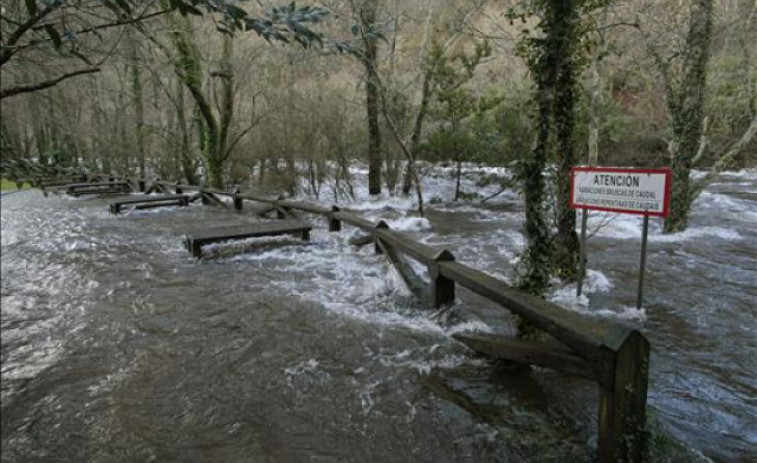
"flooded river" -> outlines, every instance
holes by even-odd
[[[422,308],[384,257],[374,255],[372,246],[357,248],[348,241],[359,232],[347,226],[342,233],[328,233],[324,218],[311,217],[314,228],[310,244],[277,239],[240,254],[237,246],[214,246],[210,258],[195,261],[182,245],[182,236],[215,225],[253,222],[260,219],[209,206],[131,212],[115,217],[108,212],[107,199],[44,198],[38,190],[2,195],[2,461],[195,461],[204,462],[457,461],[592,461],[596,442],[596,385],[546,370],[512,371],[478,357],[450,337],[464,329],[511,333],[513,320],[507,312],[461,289],[454,308],[439,313]],[[556,288],[551,299],[573,310],[639,327],[653,344],[649,399],[653,461],[755,461],[757,445],[757,209],[757,173],[742,172],[721,177],[697,201],[690,229],[680,235],[662,236],[657,221],[651,220],[644,309],[635,310],[641,220],[633,216],[597,215],[590,218],[587,295],[576,301],[573,287]],[[386,218],[390,224],[432,244],[445,244],[462,261],[511,282],[522,245],[520,199],[505,195],[485,204],[436,204],[426,219],[412,218],[401,200],[355,203],[353,208],[369,219]]]

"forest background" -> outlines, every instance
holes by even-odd
[[[453,166],[459,177],[463,163],[510,167],[515,176],[491,180],[524,191],[529,267],[523,285],[537,293],[544,290],[550,271],[566,278],[576,275],[578,257],[574,212],[566,210],[567,174],[572,165],[671,166],[674,172],[673,215],[665,225],[669,233],[686,228],[690,206],[707,181],[722,169],[754,166],[757,162],[757,67],[753,50],[757,39],[757,2],[753,0],[336,0],[309,4],[188,0],[143,1],[121,0],[4,0],[0,12],[0,146],[4,163],[27,159],[38,163],[225,187],[245,184],[269,193],[307,194],[317,200],[325,183],[343,199],[355,198],[354,168],[367,166],[370,194],[415,195],[422,214],[421,178],[430,165]],[[461,191],[459,180],[453,200],[476,199],[476,191]],[[690,169],[710,170],[698,184],[690,183]]]

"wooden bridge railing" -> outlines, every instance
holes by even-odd
[[[316,204],[279,198],[275,199],[236,191],[227,191],[155,180],[152,185],[177,192],[198,191],[200,196],[213,195],[231,197],[236,210],[242,209],[244,200],[266,203],[282,211],[297,210],[327,217],[330,231],[340,231],[344,222],[372,235],[378,254],[384,249],[401,252],[427,266],[430,279],[430,299],[435,307],[454,302],[456,283],[522,317],[566,346],[574,353],[564,371],[573,372],[580,369],[580,376],[593,379],[599,387],[598,442],[598,461],[603,462],[641,462],[646,444],[645,439],[646,404],[650,351],[650,344],[640,332],[611,321],[594,319],[562,308],[554,304],[519,290],[485,273],[455,261],[454,255],[449,250],[420,243],[407,234],[392,229],[383,221],[374,223],[335,206],[327,207]],[[546,367],[561,369],[556,359],[567,357],[552,356],[550,361],[542,362]],[[145,179],[125,179],[137,186],[151,183]],[[538,354],[524,357],[539,365]],[[99,176],[110,180],[123,178],[108,176]],[[522,345],[515,348],[531,349]]]

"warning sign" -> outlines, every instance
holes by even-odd
[[[669,202],[671,182],[671,169],[637,169],[598,167],[574,167],[572,171],[571,184],[571,207],[576,208],[667,217]]]

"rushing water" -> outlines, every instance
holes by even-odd
[[[211,259],[193,260],[182,245],[182,235],[217,224],[246,223],[259,219],[217,208],[197,206],[109,215],[105,199],[76,200],[29,191],[2,196],[2,461],[592,461],[596,441],[596,386],[546,370],[511,371],[477,357],[450,337],[461,330],[512,331],[510,314],[463,290],[452,311],[424,311],[386,260],[368,246],[358,249],[348,243],[355,230],[327,233],[325,220],[312,217],[315,228],[309,245],[287,239],[210,248]],[[754,461],[757,437],[757,174],[725,175],[698,199],[689,231],[664,237],[653,220],[650,235],[644,310],[635,310],[641,220],[630,216],[592,216],[590,223],[588,296],[576,301],[573,286],[555,290],[552,299],[568,308],[640,327],[653,345],[649,398],[654,460],[690,461],[702,454],[716,461]],[[353,205],[368,218],[382,217],[428,243],[447,245],[460,260],[510,281],[522,245],[520,200],[505,196],[485,205],[438,205],[429,211],[428,220],[412,219],[396,200]]]

